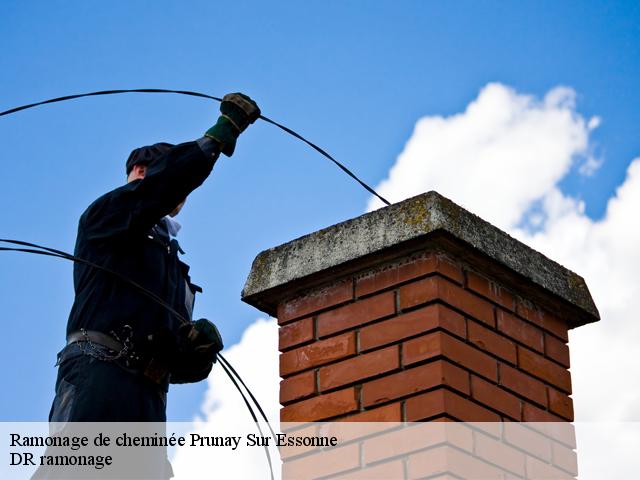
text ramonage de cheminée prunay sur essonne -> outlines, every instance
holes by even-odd
[[[199,447],[229,447],[233,450],[237,449],[243,440],[243,436],[215,436],[192,433],[185,436],[155,434],[148,436],[137,436],[123,433],[113,438],[100,433],[91,439],[86,436],[22,436],[18,434],[11,434],[10,447],[65,447],[75,451],[90,445],[100,447],[174,447],[178,446]],[[338,444],[337,436],[299,436],[282,433],[277,433],[275,437],[247,434],[245,440],[245,447],[262,446],[289,447],[297,446],[314,447],[332,447]]]

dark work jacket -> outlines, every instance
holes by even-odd
[[[159,234],[157,223],[170,212],[207,178],[213,167],[218,154],[205,154],[195,141],[174,146],[166,155],[149,166],[145,178],[131,182],[104,195],[91,204],[80,218],[74,255],[118,272],[159,296],[185,317],[190,319],[191,313],[185,305],[186,287],[196,290],[189,277],[189,267],[178,258],[178,246],[176,241],[169,242],[167,236]],[[112,275],[77,262],[74,266],[75,299],[67,325],[67,334],[84,329],[123,336],[126,324],[132,328],[134,349],[141,354],[149,351],[148,336],[164,329],[175,334],[181,322],[164,308],[135,288]]]

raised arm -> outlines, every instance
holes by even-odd
[[[129,234],[146,232],[162,218],[172,212],[190,193],[204,182],[210,173],[220,153],[231,156],[234,151],[237,139],[242,132],[260,116],[260,110],[250,98],[240,94],[228,94],[223,99],[220,109],[221,114],[215,125],[196,141],[165,147],[150,159],[143,176],[101,197],[88,208],[81,218],[81,228],[87,236],[87,240],[103,240],[125,236]]]

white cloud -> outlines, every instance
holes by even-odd
[[[491,83],[482,89],[477,99],[471,102],[463,113],[448,117],[430,116],[419,120],[412,135],[386,179],[376,188],[380,194],[394,202],[434,189],[494,224],[503,228],[515,225],[531,203],[546,194],[569,170],[574,160],[587,154],[589,127],[585,119],[575,113],[575,93],[567,87],[555,87],[540,101],[529,95],[523,95],[501,84]],[[379,208],[383,204],[373,198],[369,204],[369,209]]]

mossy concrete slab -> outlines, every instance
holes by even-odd
[[[262,252],[255,259],[242,293],[242,300],[273,315],[280,295],[319,284],[335,275],[380,262],[387,255],[435,244],[447,244],[447,250],[452,248],[463,258],[468,258],[473,265],[483,258],[482,270],[489,268],[492,273],[502,272],[501,276],[509,275],[510,286],[514,282],[528,290],[537,288],[575,308],[578,314],[575,320],[575,326],[598,320],[599,315],[584,279],[437,193],[431,191],[324,229]]]

